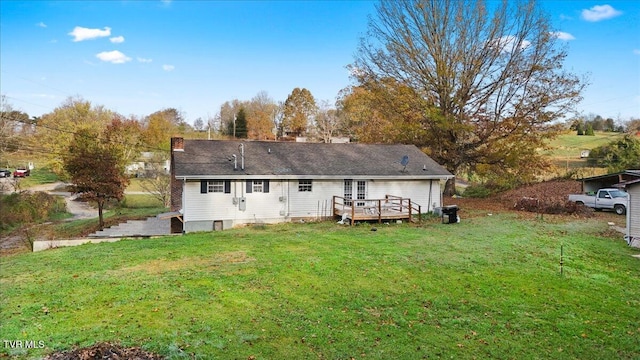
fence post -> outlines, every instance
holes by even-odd
[[[409,207],[408,205],[409,215],[409,222],[411,222],[412,218],[412,212],[411,199],[408,199]]]
[[[377,200],[378,204],[378,223],[381,223],[381,200]]]
[[[351,218],[351,226],[353,226],[355,222],[355,207],[356,203],[352,201],[351,204],[352,215]]]
[[[335,194],[332,198],[332,218],[334,218],[336,214],[335,210],[336,204],[336,198]]]

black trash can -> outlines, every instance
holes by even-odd
[[[450,206],[445,206],[441,208],[442,214],[442,223],[445,223],[445,218],[449,219],[446,223],[453,224],[451,223],[456,223],[458,222],[458,218],[457,213],[459,209],[460,208],[456,205],[448,205]]]

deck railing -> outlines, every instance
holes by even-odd
[[[411,201],[411,199],[392,195],[385,195],[385,199],[350,199],[339,196],[333,196],[332,207],[334,216],[347,214],[352,226],[356,220],[377,220],[380,224],[383,219],[390,218],[406,217],[410,220],[417,215],[420,222],[422,218],[421,206]]]

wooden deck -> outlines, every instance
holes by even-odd
[[[414,221],[413,217],[417,216],[417,220],[421,220],[421,206],[412,202],[407,198],[403,198],[391,195],[386,195],[384,199],[364,199],[352,200],[337,196],[333,196],[332,208],[334,217],[338,217],[344,221],[348,220],[352,226],[357,221],[377,221],[379,224],[386,220],[405,220]]]

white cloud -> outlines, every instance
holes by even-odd
[[[623,14],[609,5],[597,5],[589,9],[583,9],[581,13],[583,19],[591,22],[595,22],[612,18]]]
[[[115,50],[114,51],[104,52],[99,53],[95,56],[99,59],[103,61],[108,62],[115,64],[120,64],[125,63],[132,60],[124,54],[119,51]]]
[[[175,68],[176,67],[172,65],[168,65],[166,64],[162,66],[163,70],[168,71],[173,71]]]
[[[101,37],[107,37],[111,35],[111,30],[109,27],[105,27],[104,30],[96,29],[92,29],[76,26],[73,31],[67,34],[74,37],[73,41],[76,42],[93,39]]]
[[[564,32],[559,31],[557,32],[552,32],[551,35],[561,40],[565,40],[567,41],[572,40],[576,39],[575,38],[572,34]]]
[[[113,43],[123,43],[125,40],[123,36],[116,36],[118,37],[114,37],[110,38],[110,42]]]
[[[46,28],[47,26],[45,23],[41,22],[40,22],[35,25],[42,28]]]
[[[152,59],[143,58],[139,57],[137,57],[137,61],[141,63],[151,63],[152,61]]]
[[[510,53],[515,51],[518,44],[518,40],[515,36],[509,35],[493,41],[493,44],[499,48],[502,52],[506,52]],[[520,50],[523,50],[527,48],[531,45],[531,42],[527,40],[522,40],[520,43]]]
[[[639,55],[640,55],[640,49],[634,49],[633,52],[634,54]]]

